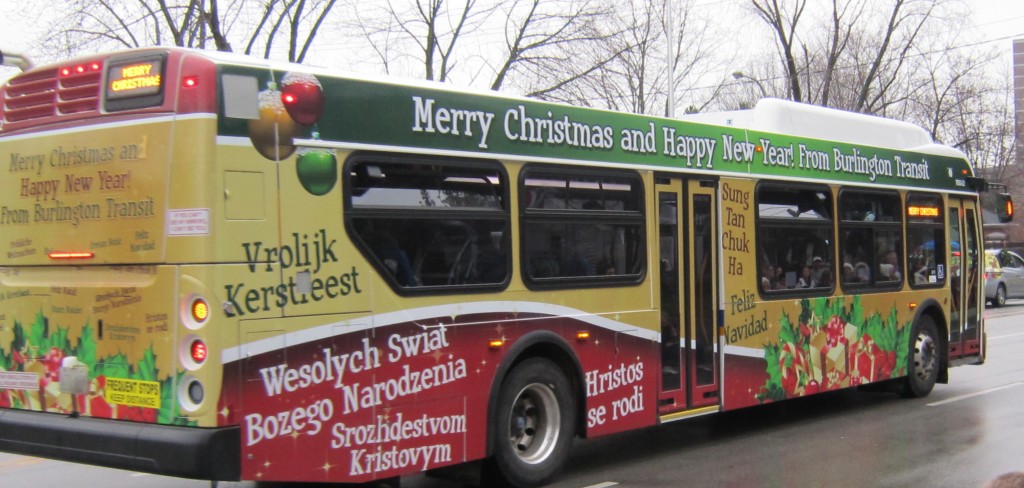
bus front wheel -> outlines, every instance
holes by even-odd
[[[496,442],[492,460],[493,474],[506,485],[520,488],[538,486],[546,483],[554,477],[567,461],[570,446],[574,436],[575,410],[571,385],[562,370],[552,361],[542,358],[530,358],[516,366],[503,382],[499,393],[495,423],[495,436]]]
[[[940,367],[940,344],[936,325],[930,316],[923,315],[915,321],[911,332],[908,365],[909,369],[905,387],[906,396],[914,398],[924,397],[930,393],[936,383]]]

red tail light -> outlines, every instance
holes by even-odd
[[[191,357],[195,363],[200,364],[207,358],[208,351],[206,346],[204,342],[200,340],[196,339],[191,343],[190,350]]]
[[[52,259],[89,259],[94,258],[95,254],[91,252],[65,252],[56,251],[48,253],[48,256]]]

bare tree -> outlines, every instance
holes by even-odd
[[[170,2],[166,0],[67,0],[56,9],[64,13],[56,17],[49,31],[55,33],[43,42],[47,53],[69,55],[84,51],[96,51],[120,48],[131,48],[152,45],[173,45],[183,47],[207,48],[209,43],[219,50],[232,50],[227,38],[222,29],[223,19],[217,0],[190,0],[178,2]]]
[[[302,63],[305,60],[316,38],[328,15],[335,6],[337,0],[266,0],[256,15],[258,19],[255,26],[250,31],[244,54],[257,54],[258,41],[262,41],[264,58],[270,58],[279,39],[279,34],[283,34],[287,52],[287,61]],[[247,12],[249,16],[254,12]]]
[[[593,73],[617,57],[619,53],[603,51],[600,46],[614,34],[605,27],[612,9],[596,0],[515,0],[500,6],[500,17],[506,18],[501,61],[493,66],[495,73],[490,88],[494,90],[501,89],[513,73],[521,78],[521,86],[529,96],[557,99],[557,93],[565,87]]]
[[[791,99],[867,113],[884,114],[891,105],[904,103],[916,88],[911,82],[913,68],[919,45],[941,33],[948,26],[943,22],[942,11],[951,10],[954,3],[935,0],[888,0],[886,7],[880,8],[879,2],[866,0],[832,0],[828,9],[811,9],[806,0],[751,0],[752,10],[772,31],[776,37],[780,63],[785,69],[789,95]],[[828,26],[817,31],[815,26]]]
[[[435,0],[408,0],[404,5],[397,0],[391,0],[376,11],[373,6],[361,6],[355,14],[362,27],[350,30],[363,38],[351,40],[365,42],[388,73],[399,73],[411,66],[425,79],[449,82],[456,73],[461,79],[478,80],[494,90],[505,88],[512,79],[518,91],[534,96],[559,99],[559,91],[586,76],[611,59],[597,46],[610,35],[606,28],[610,9],[605,4],[606,0],[467,0],[455,1]]]
[[[604,41],[600,57],[611,60],[594,72],[560,90],[559,99],[575,104],[594,105],[616,110],[648,114],[663,114],[668,112],[666,105],[671,99],[675,110],[680,104],[676,96],[668,97],[668,90],[687,99],[690,111],[700,111],[716,101],[726,83],[720,83],[707,89],[701,87],[707,73],[721,72],[733,63],[733,56],[718,51],[709,16],[702,16],[692,0],[667,0],[663,3],[628,0],[615,5],[615,13],[608,18],[610,35]],[[670,19],[665,18],[667,2],[673,2],[671,9],[677,13]],[[670,24],[671,36],[666,32],[666,21]],[[669,55],[673,74],[669,76]]]
[[[365,45],[372,50],[385,72],[394,73],[401,70],[401,66],[412,66],[417,75],[429,80],[446,81],[475,53],[474,45],[463,49],[462,45],[473,42],[473,37],[493,12],[496,4],[478,0],[459,0],[455,1],[435,0],[390,0],[376,5],[360,5],[354,8],[353,22],[347,26],[352,42]]]
[[[318,34],[335,5],[337,0],[264,0],[259,3],[231,0],[225,4],[220,0],[58,0],[64,3],[60,10],[68,13],[55,18],[49,31],[57,33],[48,39],[45,47],[49,54],[71,55],[79,52],[161,45],[233,51],[229,28],[233,26],[245,29],[234,38],[243,40],[244,53],[270,57],[278,46],[285,46],[288,61],[301,62],[309,55]]]
[[[874,49],[867,52],[874,55],[867,63],[867,70],[862,79],[853,108],[855,111],[869,113],[883,113],[886,103],[891,103],[900,97],[889,97],[889,89],[898,83],[907,64],[907,56],[912,54],[916,42],[932,15],[937,0],[894,0],[880,43]]]
[[[832,0],[831,10],[826,35],[827,40],[822,57],[824,61],[819,77],[814,75],[818,72],[810,68],[805,70],[806,84],[809,89],[818,88],[811,92],[810,102],[826,106],[830,105],[834,82],[843,56],[849,43],[855,27],[860,25],[862,17],[866,4],[861,2],[841,2],[837,0]],[[808,49],[804,49],[806,66],[811,67],[817,64],[810,54]]]
[[[402,22],[398,24],[406,34],[415,39],[422,52],[426,79],[430,80],[447,81],[450,69],[454,68],[454,60],[453,56],[457,42],[462,39],[462,34],[476,7],[476,0],[467,0],[453,12],[446,12],[444,8],[444,0],[424,0],[416,2],[414,23]],[[425,31],[419,35],[413,25],[422,25]],[[455,20],[444,26],[443,20],[452,18]]]
[[[803,97],[800,82],[800,71],[797,65],[797,59],[796,52],[798,48],[797,31],[798,25],[807,5],[807,0],[794,0],[787,6],[785,0],[753,0],[751,0],[751,4],[756,14],[772,28],[779,43],[779,52],[786,70],[790,98],[795,101],[803,101]]]

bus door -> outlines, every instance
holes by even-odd
[[[709,181],[666,178],[658,178],[657,193],[658,211],[661,313],[662,359],[659,413],[664,414],[717,404],[719,375],[716,345],[718,280],[716,226],[717,222],[714,203],[716,183]]]
[[[982,299],[980,281],[981,251],[979,247],[979,226],[976,201],[966,199],[950,198],[948,212],[948,233],[950,237],[949,255],[951,300],[949,358],[953,360],[967,356],[976,356],[981,354],[983,334],[981,327]]]

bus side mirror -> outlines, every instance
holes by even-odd
[[[1006,191],[1006,187],[1000,184],[989,183],[987,189],[980,194],[980,200],[982,208],[986,215],[995,215],[996,222],[987,222],[990,223],[1007,223],[1013,220],[1014,207],[1011,195]]]
[[[996,204],[995,209],[1000,223],[1005,223],[1013,221],[1014,208],[1011,196],[1007,193],[999,193],[995,195]]]

